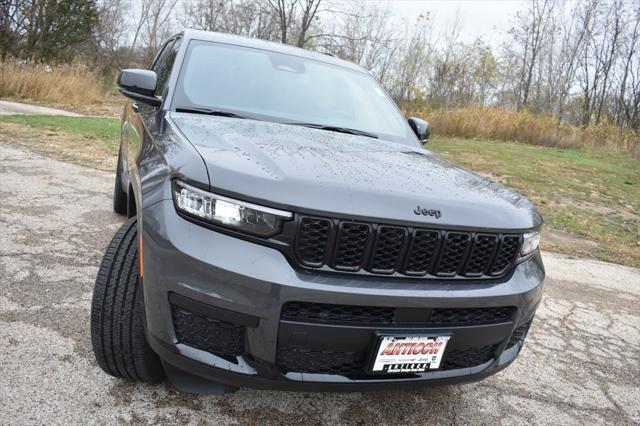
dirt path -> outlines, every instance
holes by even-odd
[[[89,312],[93,283],[102,252],[123,218],[111,212],[112,174],[57,161],[0,142],[0,326],[0,424],[136,423],[243,424],[283,423],[288,424],[330,423],[346,424],[505,423],[572,424],[595,423],[624,424],[640,423],[640,270],[589,260],[576,260],[544,252],[548,277],[543,301],[520,359],[502,373],[476,384],[402,392],[336,394],[284,393],[243,389],[234,394],[218,397],[177,394],[169,385],[154,386],[135,385],[107,376],[97,366],[92,355],[89,332]]]
[[[9,101],[0,100],[0,115],[22,114],[37,115],[56,115],[78,117],[83,115],[59,109],[27,104]]]

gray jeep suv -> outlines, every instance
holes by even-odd
[[[391,99],[365,69],[332,56],[267,42],[221,34],[188,30],[168,39],[148,70],[123,70],[117,80],[121,93],[130,99],[122,116],[122,137],[114,191],[114,210],[130,217],[109,244],[97,277],[91,313],[92,344],[98,363],[110,375],[153,383],[167,378],[181,390],[193,392],[226,392],[241,386],[295,390],[366,390],[465,382],[481,379],[508,366],[518,355],[541,297],[544,272],[538,245],[541,216],[525,197],[442,159],[422,148],[430,133],[427,122],[414,118],[406,120]]]

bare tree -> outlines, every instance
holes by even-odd
[[[549,0],[531,0],[529,8],[525,13],[518,14],[516,21],[517,25],[510,31],[516,45],[517,43],[522,52],[519,56],[521,64],[516,89],[516,108],[520,109],[527,106],[529,102],[529,98],[535,69],[538,64],[544,41],[545,36],[549,25],[549,19],[552,13],[553,3]]]
[[[370,71],[378,80],[390,90],[390,83],[391,69],[394,64],[394,58],[404,41],[398,30],[390,9],[387,5],[369,4],[360,1],[350,3],[348,8],[341,10],[333,10],[331,26],[324,28],[322,33],[312,36],[317,46],[335,54],[341,58],[358,64]]]
[[[298,31],[298,35],[296,45],[298,47],[304,47],[308,40],[308,33],[310,29],[312,24],[318,13],[321,0],[300,0],[302,12],[300,27]]]
[[[140,4],[140,9],[138,12],[135,26],[134,31],[133,39],[130,46],[130,50],[131,56],[133,56],[139,40],[141,34],[144,27],[147,23],[149,18],[149,14],[152,4],[151,0],[142,0]]]
[[[25,35],[27,20],[27,11],[30,5],[28,0],[0,0],[0,56],[5,62],[10,54],[17,55],[19,50],[18,43]]]
[[[628,23],[631,30],[622,40],[621,46],[622,58],[620,69],[618,73],[618,82],[617,97],[614,109],[615,122],[620,126],[626,125],[640,131],[640,80],[638,75],[640,67],[640,5],[638,5],[634,11],[631,11],[631,21]]]
[[[210,31],[215,31],[276,41],[279,30],[279,26],[270,9],[255,1],[251,0],[196,0],[184,4],[184,24],[189,27]]]
[[[199,29],[209,31],[219,31],[223,30],[225,19],[229,13],[231,2],[227,2],[223,0],[194,0],[189,2],[184,2],[184,23],[188,26]]]
[[[298,0],[267,0],[267,3],[275,15],[276,16],[280,31],[280,42],[284,44],[288,43],[289,36],[298,4]]]
[[[604,26],[608,28],[607,35],[603,37],[603,46],[597,59],[602,64],[603,72],[603,80],[601,85],[595,122],[596,124],[600,124],[603,107],[607,93],[608,85],[611,71],[618,53],[618,45],[622,30],[622,25],[620,12],[622,7],[620,0],[615,0],[608,11],[606,20]]]
[[[130,3],[125,0],[104,0],[99,4],[98,15],[98,21],[94,29],[94,41],[91,51],[89,54],[93,59],[93,66],[100,66],[105,74],[107,74],[126,65],[130,59],[127,44],[127,39],[129,35],[129,28],[127,16],[130,11]]]
[[[462,18],[458,12],[455,17],[448,23],[447,28],[442,36],[436,43],[443,48],[434,52],[430,61],[431,67],[428,99],[437,107],[448,107],[456,103],[453,99],[454,95],[462,81],[465,69],[468,65],[462,57],[466,54],[463,52],[464,47],[459,41],[460,33],[462,25]]]
[[[473,105],[494,105],[552,115],[559,121],[586,125],[611,123],[635,129],[640,128],[640,4],[623,0],[578,0],[571,2],[548,0],[529,0],[514,20],[514,25],[498,50],[482,40],[464,41],[459,38],[463,20],[455,19],[438,35],[432,27],[427,2],[424,13],[414,22],[403,21],[390,5],[364,0],[146,0],[76,0],[72,2],[41,0],[0,0],[0,56],[5,60],[11,56],[27,59],[50,57],[59,49],[77,56],[108,73],[130,64],[147,65],[178,22],[184,26],[288,43],[300,47],[334,53],[369,70],[399,102],[419,102],[432,108],[452,108]],[[66,49],[58,42],[50,43],[57,36],[75,35],[73,13],[57,16],[63,11],[72,11],[79,4],[95,9],[99,19],[90,23],[91,46],[84,48],[84,40],[72,39],[82,48]]]
[[[143,28],[143,36],[146,47],[144,57],[144,62],[149,63],[153,58],[160,48],[163,41],[171,35],[174,30],[172,23],[173,12],[178,0],[142,0],[143,10],[147,10],[147,16]]]
[[[407,40],[401,51],[396,52],[397,60],[394,70],[396,77],[391,88],[391,93],[394,98],[400,101],[414,100],[422,96],[422,89],[424,86],[420,80],[424,75],[423,73],[428,61],[432,29],[428,15],[420,15],[415,22],[412,34]]]
[[[555,107],[558,121],[563,121],[566,101],[575,82],[577,68],[579,56],[579,52],[584,49],[591,21],[593,10],[588,7],[583,12],[587,15],[582,18],[578,17],[579,8],[572,8],[568,14],[562,13],[560,16],[562,20],[560,29],[561,33],[561,43],[559,49],[552,58],[553,62],[550,66],[555,80],[555,84],[551,85],[550,90],[555,93],[557,98]]]

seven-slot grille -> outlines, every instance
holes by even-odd
[[[348,272],[364,271],[374,274],[399,274],[419,277],[427,275],[442,277],[493,278],[506,274],[515,261],[520,247],[520,235],[514,234],[482,233],[428,229],[304,216],[299,221],[295,247],[297,259],[304,267],[329,269]]]

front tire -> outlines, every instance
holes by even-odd
[[[91,333],[93,350],[99,366],[106,372],[112,376],[150,383],[157,383],[163,380],[165,376],[160,360],[150,347],[145,337],[143,317],[144,313],[142,298],[141,283],[139,276],[137,222],[135,217],[128,220],[117,232],[108,246],[97,275],[91,309]]]
[[[115,213],[122,214],[127,214],[127,194],[122,188],[121,172],[122,166],[122,162],[121,155],[119,152],[115,180],[113,198],[113,209]]]

